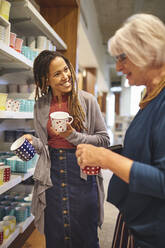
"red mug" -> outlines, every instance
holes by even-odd
[[[98,166],[96,167],[92,166],[94,167],[87,166],[83,169],[82,170],[83,172],[88,175],[98,175],[101,169],[102,168]]]
[[[11,172],[11,167],[9,166],[5,166],[7,165],[3,166],[4,169],[3,182],[8,182],[10,180]]]
[[[3,242],[3,227],[4,226],[0,225],[0,246]]]

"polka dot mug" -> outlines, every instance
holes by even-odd
[[[15,153],[18,157],[24,161],[28,161],[34,157],[35,153],[36,153],[34,148],[30,142],[23,136],[18,139],[11,145],[10,150]]]
[[[67,128],[67,123],[71,124],[73,121],[73,117],[68,114],[70,113],[59,111],[55,112],[54,112],[50,114],[52,126],[55,130],[57,132],[65,132]]]

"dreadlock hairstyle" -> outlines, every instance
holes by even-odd
[[[57,57],[59,57],[63,58],[69,69],[71,73],[72,81],[72,89],[68,96],[68,106],[69,114],[71,114],[72,115],[74,120],[72,125],[75,129],[80,131],[84,129],[86,130],[85,126],[84,126],[83,122],[85,119],[85,114],[82,108],[78,99],[78,88],[77,81],[74,69],[72,65],[67,58],[66,58],[60,53],[56,51],[43,50],[38,56],[37,56],[34,62],[33,69],[34,78],[36,86],[35,99],[36,100],[41,97],[47,94],[50,89],[47,85],[47,80],[49,71],[49,67],[52,60],[53,60]]]

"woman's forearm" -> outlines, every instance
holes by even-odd
[[[107,149],[101,148],[100,147],[102,156],[100,157],[101,159],[101,167],[104,168],[109,169],[115,174],[127,183],[129,183],[129,181],[130,173],[133,162],[133,161],[127,158],[109,150]]]
[[[124,181],[128,183],[129,183],[130,172],[132,167],[133,161],[127,158],[109,150],[101,147],[97,147],[92,145],[86,144],[81,144],[77,146],[77,148],[76,155],[78,159],[78,164],[79,164],[81,168],[83,168],[88,165],[89,166],[99,166],[104,169],[108,169],[110,170]]]

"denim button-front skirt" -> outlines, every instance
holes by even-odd
[[[87,180],[80,178],[80,168],[77,164],[77,160],[75,154],[75,149],[58,149],[50,148],[51,168],[51,178],[53,186],[46,191],[46,198],[45,221],[46,248],[99,248],[97,231],[98,223],[98,193],[96,180],[96,176],[87,176]]]

